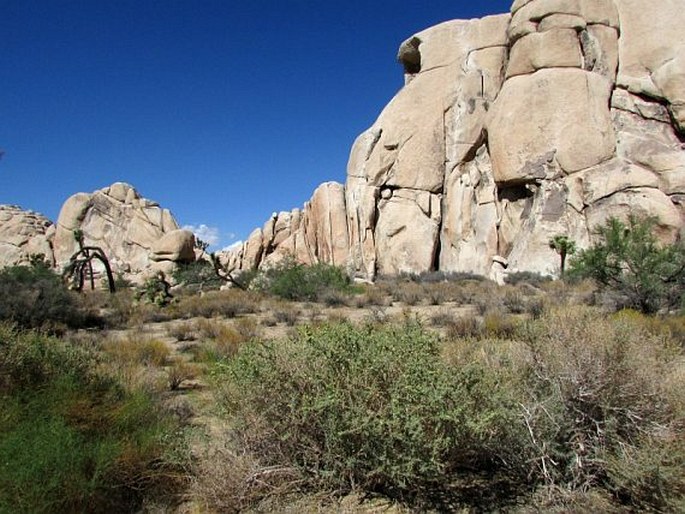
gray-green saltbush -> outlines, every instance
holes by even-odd
[[[477,365],[451,369],[442,360],[437,339],[414,322],[380,328],[356,327],[345,323],[301,328],[296,336],[283,341],[245,345],[234,360],[219,367],[217,383],[223,388],[223,405],[238,417],[237,431],[248,449],[256,453],[264,465],[295,467],[310,487],[344,492],[355,489],[379,493],[416,502],[444,502],[447,492],[460,486],[463,477],[481,473],[512,478],[520,469],[518,446],[521,435],[515,432],[516,405],[494,388],[488,376]]]

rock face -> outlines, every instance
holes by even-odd
[[[0,205],[0,267],[28,264],[32,255],[42,254],[48,263],[54,264],[54,257],[52,243],[55,232],[54,224],[44,216],[35,212],[23,210],[16,206]]]
[[[74,238],[74,230],[83,231],[85,245],[101,247],[110,261],[113,271],[134,278],[149,270],[169,271],[175,261],[194,261],[194,236],[189,231],[181,230],[169,210],[161,208],[156,202],[142,198],[132,186],[124,183],[117,183],[90,194],[78,193],[70,197],[63,206],[58,219],[53,243],[55,260],[58,268],[64,267],[79,246]]]
[[[435,270],[475,272],[500,279],[504,272],[527,271],[556,274],[559,262],[547,243],[554,234],[569,235],[582,249],[591,243],[594,228],[611,216],[624,216],[631,212],[659,216],[659,236],[674,239],[685,224],[685,44],[681,35],[685,20],[683,0],[515,0],[509,14],[468,21],[450,21],[422,31],[402,43],[397,57],[405,69],[405,85],[384,109],[375,124],[358,137],[351,150],[345,186],[329,183],[320,187],[303,210],[275,214],[262,229],[256,229],[242,248],[221,257],[235,269],[253,269],[289,252],[303,262],[328,262],[345,266],[359,277],[372,279],[378,274]]]

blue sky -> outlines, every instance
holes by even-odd
[[[38,211],[56,221],[61,205],[72,193],[93,191],[119,180],[131,183],[145,196],[172,210],[180,224],[211,227],[216,248],[244,238],[274,212],[301,207],[319,183],[329,180],[344,182],[348,154],[355,137],[369,126],[403,83],[402,69],[394,60],[399,43],[414,33],[445,20],[508,12],[510,1],[293,0],[0,0],[0,148],[6,152],[0,161],[0,202]]]

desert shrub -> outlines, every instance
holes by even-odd
[[[590,308],[577,307],[552,311],[521,329],[520,334],[530,351],[527,378],[529,399],[521,402],[524,420],[536,449],[533,473],[538,483],[573,491],[601,490],[610,492],[616,501],[640,509],[646,508],[670,511],[677,502],[682,502],[685,489],[685,475],[674,472],[685,457],[671,442],[683,438],[682,392],[685,382],[681,350],[670,338],[652,334],[630,317],[609,318]]]
[[[170,500],[180,484],[178,470],[166,457],[165,437],[177,428],[172,419],[167,418],[154,400],[142,392],[128,393],[109,377],[98,372],[98,354],[68,342],[28,332],[20,332],[6,325],[0,326],[0,512],[131,512],[139,510],[145,498],[159,495]]]
[[[533,272],[521,271],[523,272],[517,272],[506,274],[504,278],[505,282],[510,285],[527,284],[537,287],[552,280],[552,277]]]
[[[292,470],[301,485],[343,492],[356,488],[368,492],[378,492],[412,501],[442,502],[458,481],[463,485],[480,473],[496,475],[516,474],[520,465],[516,442],[522,438],[511,431],[517,414],[515,404],[494,386],[495,382],[478,365],[451,369],[441,359],[437,339],[412,321],[399,325],[355,327],[346,323],[301,328],[295,336],[285,341],[245,344],[235,359],[216,371],[217,385],[222,389],[222,405],[235,416],[237,435],[249,451],[253,452],[264,466]]]
[[[654,313],[663,308],[681,308],[685,297],[685,244],[679,242],[668,245],[660,245],[655,234],[656,219],[630,216],[627,224],[615,218],[610,218],[605,225],[597,229],[599,241],[590,248],[580,252],[571,263],[571,277],[591,278],[605,288],[621,296],[623,300],[618,307],[631,307],[646,313]]]
[[[288,300],[305,301],[318,301],[326,295],[330,295],[331,291],[344,292],[349,292],[353,290],[350,278],[342,268],[322,263],[311,265],[305,265],[297,262],[292,258],[287,258],[268,268],[261,270],[252,282],[251,288],[263,291]]]
[[[68,290],[60,278],[51,270],[45,266],[40,264],[33,266],[17,266],[0,269],[0,321],[10,321],[24,328],[41,328],[53,331],[66,327],[76,328],[90,324],[96,321],[93,316],[89,316],[80,310],[77,296]]]
[[[224,283],[217,275],[211,262],[201,259],[191,263],[179,264],[173,272],[173,278],[175,283],[187,287],[195,288],[204,291],[215,290],[220,288]]]

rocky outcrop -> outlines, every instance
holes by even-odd
[[[595,227],[611,216],[624,216],[631,212],[659,216],[659,237],[672,240],[685,225],[685,40],[680,36],[685,17],[682,0],[666,0],[656,3],[639,0],[515,0],[510,14],[467,21],[449,21],[421,32],[401,43],[398,58],[405,70],[405,84],[370,128],[358,137],[351,150],[345,186],[324,185],[336,191],[326,204],[319,189],[305,209],[275,215],[237,251],[222,257],[236,269],[249,269],[289,252],[303,262],[321,261],[344,265],[359,277],[434,270],[475,272],[500,279],[503,273],[523,270],[555,275],[558,261],[547,243],[552,236],[563,233],[583,248],[591,243]]]
[[[109,259],[113,272],[123,274],[132,279],[142,276],[146,271],[170,271],[176,261],[194,261],[194,236],[188,231],[180,230],[176,221],[168,209],[163,209],[155,202],[141,197],[133,187],[124,183],[117,183],[90,194],[78,193],[70,197],[62,207],[56,226],[54,241],[54,254],[58,268],[64,267],[79,247],[73,235],[76,229],[83,233],[84,245],[101,247]]]
[[[52,243],[55,231],[53,223],[43,215],[31,211],[23,210],[17,206],[0,205],[0,267],[28,264],[33,256],[43,255],[46,262],[54,265],[54,257]]]
[[[332,181],[321,185],[316,189],[310,201],[306,203],[303,209],[295,209],[289,212],[274,213],[261,229],[256,229],[242,246],[235,251],[220,253],[218,258],[230,269],[244,270],[252,269],[264,264],[277,262],[287,256],[294,256],[298,261],[308,264],[323,262],[345,266],[349,260],[349,240],[344,187]]]

